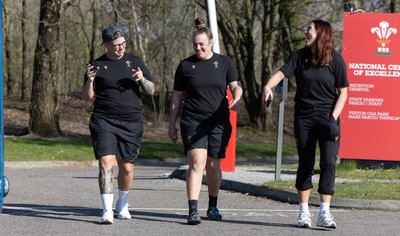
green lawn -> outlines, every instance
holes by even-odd
[[[65,161],[74,160],[78,161],[89,160],[94,160],[91,141],[85,140],[78,140],[62,138],[50,139],[17,137],[19,138],[5,138],[4,142],[5,148],[5,161],[45,161],[54,160]],[[184,156],[182,143],[174,144],[170,142],[143,142],[140,151],[140,158],[145,159],[183,158]],[[266,156],[276,156],[275,145],[237,143],[237,156],[253,157]],[[284,155],[291,155],[295,153],[294,147],[286,146],[284,151]]]
[[[400,182],[383,182],[369,181],[366,179],[361,182],[349,183],[351,182],[337,183],[335,185],[335,191],[334,198],[346,198],[359,199],[382,200],[400,200]],[[297,192],[294,181],[275,181],[271,182],[267,182],[262,185],[270,188],[284,190],[293,192]],[[311,195],[314,196],[319,196],[316,190],[318,186],[315,182]]]
[[[4,138],[4,161],[50,161],[54,160],[61,161],[73,161],[94,160],[93,153],[90,141],[66,139],[61,138],[51,139],[27,138]]]

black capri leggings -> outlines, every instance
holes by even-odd
[[[294,130],[299,158],[299,163],[297,172],[296,183],[297,190],[303,191],[313,188],[312,181],[312,177],[314,173],[315,155],[317,141],[320,149],[320,176],[318,188],[318,193],[322,194],[333,195],[334,193],[334,189],[336,169],[336,164],[340,141],[340,120],[335,120],[329,112],[325,114],[317,115],[312,117],[302,118],[295,117]]]

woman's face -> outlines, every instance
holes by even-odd
[[[200,60],[205,60],[211,58],[212,54],[212,50],[211,52],[212,46],[212,40],[208,39],[207,35],[204,33],[200,34],[199,34],[194,37],[193,38],[193,48],[196,55]]]
[[[317,34],[314,23],[311,23],[304,32],[305,34],[306,41],[306,45],[307,47],[311,47],[314,43],[316,39],[317,35]]]
[[[126,47],[126,41],[124,37],[121,37],[117,39],[106,43],[105,42],[105,46],[107,49],[107,55],[113,59],[117,59],[121,58],[124,54]]]

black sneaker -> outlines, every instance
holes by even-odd
[[[209,220],[222,220],[222,216],[219,212],[218,208],[214,207],[210,207],[207,211],[207,216]]]
[[[198,212],[194,212],[190,214],[188,218],[187,223],[190,225],[196,225],[201,223],[201,218]]]

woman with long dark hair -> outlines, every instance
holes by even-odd
[[[318,189],[320,196],[320,211],[316,226],[327,228],[336,228],[336,224],[329,211],[331,199],[334,191],[336,164],[340,141],[340,114],[346,102],[348,82],[345,63],[341,55],[334,50],[334,39],[332,27],[328,22],[321,20],[313,20],[305,31],[306,45],[291,56],[280,69],[269,80],[263,88],[263,98],[265,103],[273,97],[272,89],[285,77],[295,76],[297,85],[295,99],[294,131],[299,159],[296,181],[300,210],[298,221],[298,227],[311,227],[311,219],[308,204],[310,194],[312,187],[312,177],[314,173],[315,155],[317,142],[320,150],[320,175]]]

